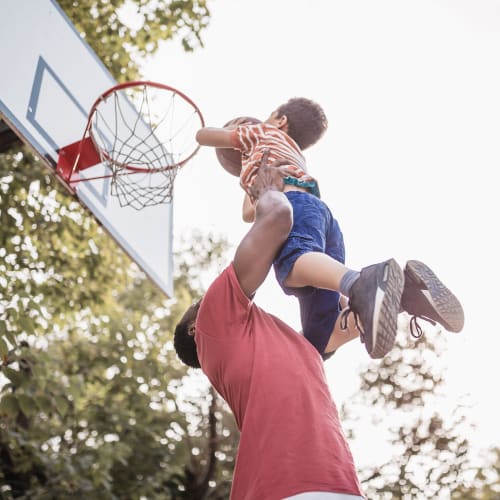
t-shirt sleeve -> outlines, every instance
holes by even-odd
[[[242,330],[234,327],[243,323],[247,320],[252,301],[243,293],[232,264],[220,274],[208,289],[201,303],[197,318],[196,329],[197,335],[200,334],[212,337],[223,337]]]
[[[238,127],[231,131],[231,140],[233,148],[240,150],[241,150],[242,147],[240,139],[240,133],[239,128],[241,127]]]
[[[255,124],[253,125],[239,125],[233,130],[231,138],[234,148],[239,150],[247,154],[255,147],[259,139],[259,136],[263,134],[262,125],[260,124]]]

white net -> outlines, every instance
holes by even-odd
[[[114,90],[103,97],[96,105],[89,123],[89,132],[102,161],[111,171],[111,193],[118,198],[120,205],[138,209],[171,201],[174,182],[179,168],[183,165],[200,149],[195,138],[197,130],[203,126],[203,119],[197,107],[185,96],[174,89],[149,82],[138,82],[126,87]]]

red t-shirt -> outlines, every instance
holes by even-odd
[[[277,500],[307,491],[322,491],[362,495],[352,456],[339,422],[338,414],[327,385],[320,355],[306,339],[277,318],[257,306],[242,292],[232,264],[215,280],[206,293],[198,313],[195,337],[200,364],[212,384],[229,405],[236,419],[241,435],[233,479],[231,498],[235,500]]]

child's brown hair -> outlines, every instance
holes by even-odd
[[[325,114],[322,108],[312,100],[304,98],[292,98],[277,108],[276,113],[278,118],[284,115],[287,117],[288,131],[288,135],[297,143],[301,150],[305,149],[316,143],[322,137],[328,126],[328,122]]]

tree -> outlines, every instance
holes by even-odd
[[[138,498],[140,493],[156,498],[189,498],[194,491],[201,498],[225,498],[229,489],[235,445],[234,420],[204,382],[196,398],[180,395],[189,375],[172,353],[172,328],[187,304],[202,291],[194,276],[222,254],[226,243],[208,235],[195,235],[195,242],[202,251],[201,259],[181,264],[175,280],[176,301],[167,301],[78,204],[55,181],[25,148],[0,155],[0,253],[2,258],[0,266],[0,493],[1,497],[65,498],[70,495],[97,498]],[[210,21],[206,1],[147,1],[89,2],[63,0],[59,3],[117,80],[135,79],[141,59],[154,53],[161,41],[177,37],[186,51],[202,45],[201,34]]]
[[[175,282],[176,301],[167,300],[161,293],[78,205],[63,203],[64,192],[54,189],[41,167],[28,153],[13,153],[0,157],[0,172],[4,161],[10,170],[1,183],[0,216],[5,217],[0,243],[6,257],[2,265],[4,279],[0,302],[6,305],[0,317],[8,335],[0,369],[5,379],[0,394],[0,474],[4,497],[61,498],[72,496],[99,498],[196,498],[224,498],[230,486],[230,469],[234,460],[234,423],[205,382],[199,384],[196,397],[182,394],[189,378],[185,369],[176,358],[172,345],[173,327],[188,304],[202,293],[202,284],[195,279],[207,273],[214,273],[224,259],[225,241],[212,235],[196,234],[188,241],[199,250],[195,254],[181,245]],[[32,181],[27,190],[18,180],[17,172],[25,169],[31,165]]]
[[[2,224],[2,236],[0,250],[5,263],[0,269],[4,273],[0,285],[4,287],[4,294],[0,296],[0,358],[6,357],[8,343],[15,344],[16,333],[22,331],[33,332],[34,323],[43,316],[40,306],[40,297],[49,295],[58,289],[52,286],[52,280],[45,279],[46,287],[35,285],[34,289],[44,288],[41,296],[32,289],[37,276],[50,276],[54,264],[60,264],[57,277],[51,276],[66,288],[64,297],[69,305],[85,306],[86,301],[94,302],[101,300],[99,291],[93,288],[91,277],[74,278],[81,283],[85,280],[87,287],[69,287],[65,280],[68,275],[78,276],[78,260],[74,254],[68,256],[65,248],[52,241],[51,262],[37,259],[32,243],[33,237],[40,229],[40,223],[49,219],[57,223],[50,236],[59,240],[63,231],[74,230],[84,233],[90,226],[90,220],[76,208],[76,203],[57,186],[56,182],[48,177],[34,157],[25,150],[9,152],[3,157],[0,169],[2,205],[0,216]],[[119,79],[129,79],[137,76],[139,59],[156,52],[160,41],[180,37],[184,50],[193,50],[202,44],[201,34],[208,25],[210,16],[206,0],[159,1],[127,0],[103,1],[59,0],[61,6],[83,36],[115,77]],[[92,242],[92,234],[85,233],[80,239],[80,247],[74,251],[81,253],[80,258],[94,259],[92,249],[85,248],[86,242]],[[82,224],[64,225],[64,216],[82,219]],[[51,190],[41,199],[38,194],[41,184]],[[78,298],[71,296],[72,290],[80,290]],[[28,219],[31,225],[26,229],[23,225]],[[135,20],[135,26],[130,26],[131,15]],[[112,270],[111,265],[101,271]]]
[[[343,409],[348,420],[359,414],[364,417],[362,423],[391,444],[387,457],[380,453],[373,453],[375,460],[373,465],[364,466],[360,474],[366,493],[370,499],[401,499],[450,498],[452,492],[461,485],[471,465],[470,447],[467,436],[471,435],[471,426],[467,420],[466,405],[457,401],[454,411],[448,414],[442,402],[446,400],[442,359],[445,348],[445,333],[429,329],[417,342],[411,339],[408,329],[408,325],[404,325],[399,334],[399,344],[379,363],[370,365],[362,374],[360,391]],[[350,421],[349,431],[354,437],[361,427],[359,416],[355,425]],[[369,454],[369,447],[365,447],[365,451]]]
[[[74,199],[61,188],[26,148],[0,154],[0,380],[0,497],[5,498],[139,498],[140,494],[153,498],[227,498],[237,440],[234,419],[204,381],[196,397],[182,394],[186,381],[193,377],[178,362],[172,348],[172,328],[187,304],[202,292],[193,275],[204,272],[222,253],[226,243],[210,235],[195,235],[194,240],[202,252],[198,261],[182,262],[175,281],[176,301],[167,301]],[[140,60],[153,54],[161,41],[179,37],[185,51],[202,45],[201,35],[210,20],[206,1],[95,1],[63,0],[59,3],[117,80],[128,80],[138,77]]]
[[[156,1],[134,0],[115,0],[111,2],[100,0],[58,0],[59,3],[79,31],[118,81],[135,80],[139,73],[138,64],[157,50],[161,41],[179,38],[185,51],[192,51],[203,45],[202,34],[209,24],[210,14],[207,0],[160,0]]]
[[[462,485],[455,490],[452,495],[452,499],[457,500],[497,500],[500,496],[500,448],[491,449],[484,461],[485,465],[473,467],[469,478],[466,484]]]

